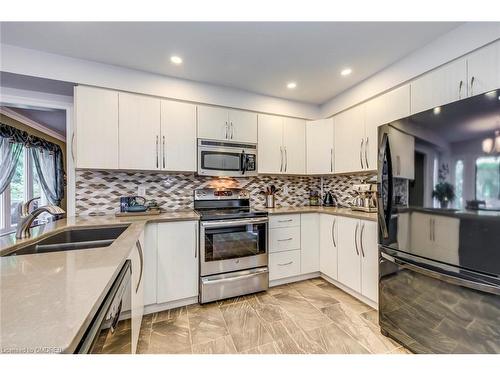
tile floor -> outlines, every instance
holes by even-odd
[[[300,282],[274,287],[265,292],[202,305],[196,304],[144,316],[141,329],[138,348],[138,353],[205,354],[229,354],[233,353],[250,354],[313,354],[320,353],[339,354],[392,353],[397,354],[409,352],[393,341],[379,333],[377,312],[324,280],[317,278]]]

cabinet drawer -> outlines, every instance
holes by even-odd
[[[270,216],[269,219],[269,228],[278,228],[287,227],[300,226],[300,214],[294,214],[292,215],[278,215]]]
[[[269,252],[277,252],[291,250],[300,249],[300,227],[287,227],[283,228],[278,228],[270,229],[269,234]]]
[[[271,281],[289,277],[296,276],[300,274],[300,250],[291,250],[293,251],[288,251],[269,254],[269,278]]]

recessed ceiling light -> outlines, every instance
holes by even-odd
[[[287,83],[287,88],[290,89],[295,89],[297,87],[297,83],[295,82],[291,82]]]
[[[178,65],[182,63],[183,61],[181,57],[174,55],[175,56],[171,56],[170,61],[174,64]]]
[[[436,107],[433,109],[433,113],[436,115],[440,114],[441,112],[441,107]]]
[[[351,74],[352,73],[352,69],[350,68],[346,68],[344,69],[339,73],[343,76],[347,76]]]

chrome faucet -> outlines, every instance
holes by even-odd
[[[37,208],[30,213],[21,217],[20,221],[17,225],[16,236],[17,239],[22,239],[29,238],[31,234],[30,233],[30,229],[33,222],[41,213],[46,212],[50,213],[52,215],[64,214],[66,212],[61,208],[54,205],[48,205]]]

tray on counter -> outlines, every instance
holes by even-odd
[[[117,217],[122,217],[141,216],[158,215],[163,211],[160,209],[148,209],[148,210],[141,212],[116,212],[115,215]]]

